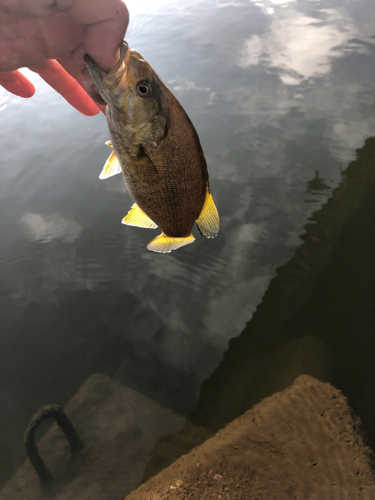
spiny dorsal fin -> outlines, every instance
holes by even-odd
[[[207,238],[212,238],[216,237],[219,231],[220,223],[219,219],[219,215],[211,194],[207,188],[205,201],[202,209],[201,213],[196,221],[201,234]]]
[[[114,151],[112,151],[106,162],[100,175],[99,174],[99,179],[106,179],[112,176],[122,172],[121,166],[116,154]]]
[[[187,237],[169,237],[162,233],[161,233],[148,244],[147,247],[150,250],[161,253],[169,253],[172,251],[194,242],[195,240],[194,236],[191,234]]]
[[[124,218],[123,217],[122,223],[127,225],[145,228],[150,228],[154,229],[158,226],[141,210],[137,204],[133,204],[132,208]]]

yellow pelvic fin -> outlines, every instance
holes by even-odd
[[[195,240],[194,236],[191,234],[187,237],[172,237],[166,236],[163,232],[147,244],[147,248],[150,250],[161,253],[169,253],[172,251],[194,242]]]
[[[124,218],[123,217],[122,223],[127,225],[145,228],[149,228],[154,229],[158,227],[146,214],[146,213],[141,210],[137,204],[133,204],[132,208]]]
[[[99,174],[99,179],[105,179],[122,172],[121,166],[119,161],[114,151],[112,151],[106,162],[100,175]]]
[[[205,201],[202,209],[201,213],[196,221],[201,234],[207,238],[212,238],[216,237],[219,231],[220,224],[218,211],[213,200],[213,198],[208,189],[207,189]]]
[[[112,148],[113,148],[112,142],[113,141],[109,140],[105,142],[106,145]]]

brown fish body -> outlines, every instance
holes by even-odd
[[[167,236],[181,237],[190,235],[193,224],[200,215],[204,202],[208,185],[208,175],[207,166],[198,136],[190,120],[182,107],[175,98],[169,89],[162,98],[162,110],[167,119],[167,126],[168,132],[157,148],[150,147],[142,149],[135,158],[131,158],[126,149],[123,137],[109,126],[114,149],[121,162],[124,179],[130,193],[136,203]]]
[[[107,119],[114,153],[119,161],[125,182],[130,193],[139,208],[154,224],[160,228],[167,239],[189,238],[186,242],[160,250],[149,245],[150,249],[157,251],[169,251],[194,241],[191,231],[195,220],[205,237],[215,237],[218,231],[219,222],[216,208],[210,195],[207,166],[197,133],[188,116],[179,102],[146,61],[136,52],[125,46],[121,51],[118,65],[104,80],[101,75],[101,81],[92,68],[92,60],[86,61],[95,82],[98,87],[107,103]],[[126,217],[123,222],[128,224],[149,227],[153,226],[129,222]],[[203,213],[207,204],[207,215]]]

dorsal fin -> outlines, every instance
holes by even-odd
[[[196,238],[191,234],[186,237],[170,237],[162,233],[154,238],[147,246],[148,249],[159,253],[169,253],[172,251],[194,242]]]
[[[201,234],[207,238],[212,238],[216,237],[219,231],[220,223],[219,219],[219,215],[211,194],[207,188],[205,201],[202,209],[201,213],[196,221]]]
[[[133,204],[132,208],[124,218],[123,217],[122,223],[127,225],[145,228],[149,228],[154,229],[158,227],[146,214],[146,213],[141,210],[137,204]]]
[[[116,154],[114,151],[112,151],[106,162],[100,175],[99,174],[99,179],[106,179],[112,176],[122,172],[121,166]]]

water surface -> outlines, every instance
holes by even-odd
[[[217,369],[230,340],[242,333],[280,267],[288,263],[302,243],[301,235],[309,218],[325,204],[342,180],[342,175],[368,137],[375,135],[375,7],[372,0],[353,2],[346,0],[309,1],[305,0],[226,1],[212,0],[127,2],[132,17],[126,40],[147,59],[179,98],[197,128],[208,161],[212,192],[221,217],[221,232],[215,240],[205,240],[196,231],[196,243],[168,255],[158,255],[145,249],[153,232],[121,225],[121,220],[133,203],[119,175],[102,182],[97,178],[109,152],[105,117],[84,118],[39,79],[31,75],[38,89],[34,98],[25,101],[2,91],[0,100],[1,144],[1,236],[0,245],[1,385],[0,389],[1,427],[7,429],[0,437],[2,480],[6,481],[24,460],[22,434],[30,418],[40,406],[56,401],[64,406],[92,373],[103,373],[144,394],[183,417],[196,409],[202,384]],[[320,340],[330,346],[331,380],[345,391],[353,378],[360,387],[359,369],[350,363],[339,377],[335,353],[350,335],[354,344],[371,345],[370,338],[352,335],[358,327],[355,321],[345,334],[338,321],[332,321]],[[360,397],[355,411],[374,416],[374,395],[368,391]],[[281,344],[264,330],[265,345],[269,350]],[[375,443],[375,427],[367,417],[365,430]],[[362,291],[372,309],[371,282]],[[367,372],[374,378],[375,366],[370,357],[366,362]],[[354,398],[357,389],[346,393]]]

